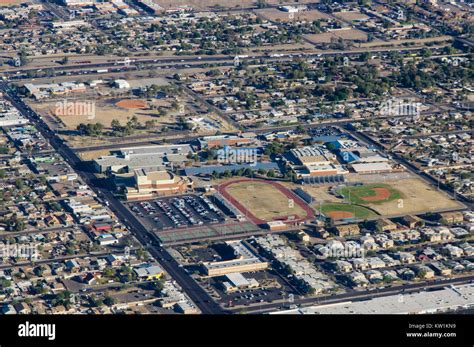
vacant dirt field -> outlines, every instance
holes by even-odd
[[[31,3],[30,1],[18,0],[0,0],[0,7],[12,5],[23,3]]]
[[[265,51],[279,53],[294,53],[298,54],[302,51],[309,50],[314,51],[314,47],[312,44],[305,42],[300,42],[302,43],[286,44],[266,46],[255,47],[247,48],[243,50],[245,53],[254,52],[258,52]]]
[[[316,43],[330,43],[332,37],[355,41],[355,40],[362,41],[367,41],[367,35],[365,32],[355,29],[339,29],[341,30],[336,30],[324,33],[318,34],[305,35],[305,37],[312,42]]]
[[[348,21],[352,21],[365,20],[369,18],[368,16],[358,11],[351,11],[349,12],[341,12],[333,13],[335,16],[343,19]]]
[[[297,197],[293,193],[282,186],[271,182],[245,179],[226,181],[218,190],[244,213],[250,217],[255,223],[260,224],[268,221],[277,220],[285,220],[290,216],[294,216],[295,219],[304,219],[312,215],[312,211]]]
[[[79,156],[82,160],[87,161],[93,160],[98,158],[102,156],[105,156],[110,155],[110,151],[108,150],[94,150],[96,151],[80,152],[78,154]]]
[[[271,8],[269,9],[263,9],[255,10],[255,13],[261,17],[270,21],[278,21],[282,22],[297,21],[307,21],[311,22],[320,19],[325,19],[332,18],[327,15],[316,10],[304,11],[296,13],[293,13],[294,19],[291,20],[288,12],[284,12],[279,10],[275,8]]]
[[[132,108],[130,106],[136,106],[146,104],[146,102],[142,100],[101,100],[95,102],[95,117],[78,116],[57,114],[68,130],[75,130],[80,123],[90,124],[93,123],[102,123],[106,128],[110,128],[112,120],[117,119],[124,125],[130,117],[136,116],[139,122],[143,123],[149,120],[155,120],[157,125],[162,125],[173,124],[175,121],[173,115],[159,116],[157,110]],[[52,122],[55,114],[56,102],[49,103],[39,103],[31,104],[39,113],[45,116],[47,122],[55,128],[59,127]],[[154,100],[153,104],[157,106],[168,106],[171,104],[164,100]],[[115,103],[121,103],[119,108]],[[129,106],[127,109],[122,106]]]
[[[433,38],[413,39],[394,40],[388,41],[380,41],[366,42],[361,44],[361,47],[368,48],[372,47],[387,46],[399,46],[405,43],[420,45],[425,44],[429,42],[439,43],[440,44],[452,40],[452,37],[444,35],[446,36],[432,37]]]

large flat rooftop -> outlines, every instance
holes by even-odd
[[[391,295],[362,301],[346,302],[341,303],[317,306],[313,306],[290,310],[275,312],[271,314],[417,314],[443,312],[453,310],[457,308],[465,308],[474,307],[474,284],[471,283],[462,285],[446,287],[442,289],[433,291],[424,291],[408,294]]]

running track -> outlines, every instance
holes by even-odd
[[[302,218],[298,216],[294,220],[288,221],[284,220],[280,218],[274,220],[281,220],[292,224],[294,223],[301,222],[305,220],[315,218],[314,213],[310,207],[300,198],[295,194],[285,187],[278,183],[273,181],[269,181],[257,179],[238,179],[222,183],[224,184],[219,185],[217,190],[231,203],[235,206],[246,216],[255,224],[266,224],[268,221],[258,218],[253,214],[237,200],[228,193],[226,189],[229,185],[245,182],[252,182],[270,184],[283,194],[289,199],[291,199],[300,207],[306,212],[306,216]]]

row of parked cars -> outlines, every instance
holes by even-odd
[[[187,226],[187,224],[181,216],[173,211],[173,209],[164,201],[159,200],[155,202],[157,206],[162,210],[169,219],[173,222],[174,226],[178,228]]]
[[[188,221],[191,225],[200,225],[204,224],[202,220],[196,220],[196,219],[191,211],[187,206],[186,204],[186,200],[183,198],[174,198],[171,200],[174,207],[179,210],[179,211]]]
[[[205,205],[206,204],[208,209],[206,209],[200,201],[196,197],[190,196],[186,196],[182,199],[188,204],[197,212],[204,221],[214,223],[218,223],[218,218],[214,217],[210,212],[211,211],[219,217],[221,217],[221,213],[210,201],[205,198],[201,198]]]

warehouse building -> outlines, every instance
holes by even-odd
[[[474,295],[474,284],[470,283],[461,285],[447,287],[440,290],[432,291],[424,291],[408,294],[402,294],[380,297],[368,300],[350,302],[345,302],[327,305],[315,306],[275,312],[272,314],[430,314],[446,312],[461,309],[472,309],[474,305],[472,298]]]
[[[387,162],[374,162],[372,163],[361,163],[351,164],[352,169],[357,173],[362,174],[386,173],[392,172],[393,170],[391,165]]]

